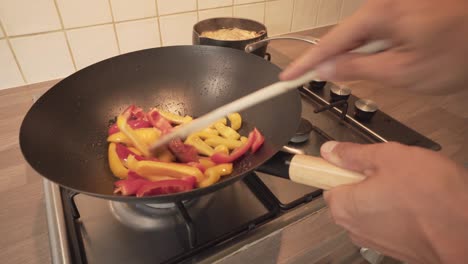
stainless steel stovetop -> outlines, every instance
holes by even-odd
[[[242,180],[219,191],[182,204],[164,205],[128,204],[108,201],[81,194],[73,194],[51,182],[44,181],[47,213],[52,259],[54,263],[171,263],[190,262],[205,263],[222,262],[223,258],[307,216],[325,206],[322,199],[316,199],[321,195],[321,191],[260,172],[256,172]],[[343,118],[343,104],[330,108],[330,88],[335,85],[329,83],[323,88],[320,83],[314,83],[308,86],[300,88],[302,95],[302,116],[312,124],[312,131],[308,140],[304,143],[290,143],[283,151],[319,155],[319,148],[326,141],[331,139],[361,143],[396,141],[412,145],[417,145],[437,150],[440,146],[390,117],[383,112],[377,111],[370,121],[359,121],[354,117],[353,106],[357,98],[351,95],[347,101],[347,115]],[[275,174],[275,170],[265,170]]]

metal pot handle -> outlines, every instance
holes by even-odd
[[[272,40],[293,40],[302,41],[313,45],[317,45],[319,43],[319,39],[315,38],[309,39],[298,37],[292,37],[285,36],[287,37],[273,37],[260,40],[259,41],[248,44],[245,47],[245,52],[250,53],[261,47],[262,47]]]

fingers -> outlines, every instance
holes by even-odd
[[[398,77],[404,63],[403,58],[405,57],[393,51],[387,51],[372,55],[346,54],[340,55],[335,58],[320,65],[317,70],[321,79],[333,81],[344,81],[361,80],[388,81],[392,82],[393,79]]]
[[[309,70],[317,66],[321,63],[337,55],[353,49],[357,47],[372,36],[374,31],[380,26],[375,16],[370,16],[371,12],[368,11],[371,5],[366,4],[362,8],[355,13],[352,17],[335,27],[332,31],[322,38],[319,44],[315,47],[310,48],[307,52],[295,61],[280,74],[280,79],[285,80],[293,79],[300,76]]]
[[[344,143],[333,141],[325,142],[321,147],[321,154],[324,159],[340,167],[351,170],[361,172],[368,176],[372,175],[373,171],[375,171],[379,163],[378,152],[382,144],[366,144]]]

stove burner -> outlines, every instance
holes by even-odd
[[[330,90],[330,94],[332,101],[334,101],[347,100],[351,94],[351,89],[347,87],[335,86],[333,86]]]
[[[306,141],[309,139],[310,133],[312,130],[312,124],[307,120],[303,118],[302,117],[298,128],[295,134],[290,140],[290,142],[297,143],[301,143]]]
[[[111,212],[120,223],[137,230],[152,230],[171,227],[178,224],[175,217],[180,213],[175,203],[152,204],[134,203],[129,203],[110,201],[109,204]],[[206,196],[201,199],[195,199],[183,202],[185,208],[192,208],[191,215],[194,217],[203,211],[203,209],[210,205],[211,197]]]

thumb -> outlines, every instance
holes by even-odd
[[[379,144],[364,144],[346,143],[342,143],[334,141],[329,141],[321,146],[321,154],[324,159],[331,163],[343,168],[363,173],[367,176],[376,169],[378,161],[378,154]]]

